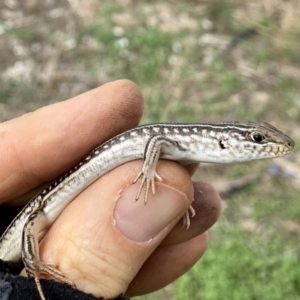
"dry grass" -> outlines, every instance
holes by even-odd
[[[242,244],[254,239],[267,253],[260,254],[263,261],[269,262],[263,275],[273,279],[274,286],[283,291],[282,281],[272,275],[276,268],[281,270],[283,279],[296,274],[288,283],[300,277],[296,269],[286,273],[271,262],[282,259],[282,266],[290,266],[290,262],[272,252],[287,254],[289,247],[292,253],[299,251],[299,183],[300,101],[300,42],[299,1],[266,0],[234,1],[148,1],[118,0],[113,2],[106,0],[70,1],[22,1],[13,0],[0,3],[0,54],[0,120],[4,121],[47,104],[66,99],[109,81],[121,78],[131,79],[139,85],[146,100],[146,107],[143,122],[170,121],[208,121],[236,119],[248,119],[270,122],[290,134],[296,141],[296,153],[289,161],[240,165],[230,167],[204,166],[196,177],[208,181],[230,180],[258,173],[261,184],[248,184],[239,192],[224,196],[226,200],[224,215],[214,233],[215,240],[204,266],[216,257],[220,258],[221,266],[230,255],[217,241],[236,244],[242,259],[245,252]],[[169,288],[157,295],[156,299],[175,299],[174,288]],[[211,299],[205,291],[205,282],[210,286],[210,279],[202,278],[202,299]],[[208,268],[204,271],[212,277],[217,276],[221,271]],[[238,263],[234,259],[224,275],[226,279],[231,276],[230,270]],[[248,298],[239,296],[233,299],[272,299],[265,296]],[[253,274],[248,272],[257,287],[262,283],[255,280],[255,269]],[[269,174],[266,169],[276,170],[276,176]],[[196,283],[190,278],[188,287]],[[183,296],[176,299],[187,299]],[[218,290],[218,286],[210,289]],[[223,251],[224,256],[218,254]]]

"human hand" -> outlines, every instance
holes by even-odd
[[[150,194],[146,207],[142,200],[135,203],[134,200],[139,184],[131,185],[142,165],[142,161],[132,161],[113,170],[99,179],[80,194],[62,213],[50,229],[40,244],[40,257],[43,262],[56,265],[60,271],[82,291],[106,298],[112,298],[124,292],[129,296],[141,295],[159,289],[173,281],[184,273],[203,255],[208,243],[207,229],[211,227],[220,214],[220,198],[212,187],[203,183],[192,184],[190,176],[195,170],[194,166],[183,167],[172,161],[160,161],[156,170],[163,179],[163,183],[156,183],[156,196]],[[113,136],[138,125],[143,109],[142,97],[136,86],[128,81],[122,80],[108,84],[66,101],[45,107],[16,119],[0,124],[0,133],[1,170],[0,179],[0,202],[8,201],[58,177],[75,165],[91,150]],[[192,220],[189,230],[183,230],[181,218],[191,203],[196,211],[196,216]]]

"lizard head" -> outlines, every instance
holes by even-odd
[[[237,122],[231,122],[226,124],[233,129],[230,132],[231,139],[219,142],[225,148],[232,149],[233,154],[235,149],[236,151],[235,156],[237,160],[244,160],[250,160],[268,158],[273,158],[285,155],[293,151],[295,144],[293,140],[288,136],[271,125],[266,123],[244,122],[245,123]]]

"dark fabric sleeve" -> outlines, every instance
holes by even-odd
[[[34,280],[32,278],[28,278],[18,275],[24,267],[22,262],[17,263],[13,262],[5,262],[0,259],[0,300],[41,300],[38,293]],[[92,295],[86,294],[67,285],[59,283],[53,280],[47,280],[41,279],[41,283],[44,294],[47,300],[57,300],[55,299],[66,300],[74,299],[81,300],[87,300],[104,299],[102,298],[97,298]],[[14,214],[11,209],[7,208],[4,206],[0,206],[0,235],[2,234],[13,218]],[[114,300],[129,300],[121,295]]]

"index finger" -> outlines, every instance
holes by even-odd
[[[102,86],[75,97],[69,100],[48,106],[31,113],[26,114],[18,118],[0,124],[0,163],[1,167],[0,178],[0,203],[4,202],[20,195],[44,183],[54,179],[69,169],[81,160],[83,156],[100,144],[119,133],[138,125],[142,114],[143,106],[142,95],[135,84],[127,80],[120,80]]]

